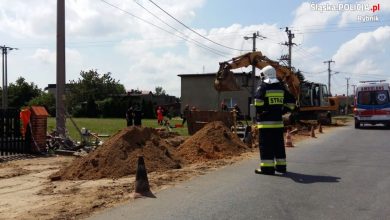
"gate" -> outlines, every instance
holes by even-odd
[[[29,153],[31,152],[31,134],[30,129],[27,128],[27,131],[25,137],[22,136],[21,131],[21,123],[18,109],[10,108],[5,109],[0,109],[0,155],[3,156],[18,154]]]

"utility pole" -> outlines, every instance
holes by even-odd
[[[355,93],[356,85],[352,84],[351,86],[353,87],[353,94],[355,97]]]
[[[324,63],[328,63],[328,84],[329,94],[331,94],[331,65],[329,64],[334,63],[336,62],[334,61],[331,59],[332,60],[324,61]]]
[[[2,95],[2,108],[7,108],[8,106],[8,80],[7,75],[8,77],[7,61],[7,57],[8,51],[15,50],[19,49],[17,48],[8,47],[4,45],[5,46],[0,46],[0,49],[2,49],[2,90],[3,88]]]
[[[57,51],[56,60],[56,115],[56,130],[60,136],[65,137],[65,103],[64,105],[65,99],[65,0],[57,0],[57,42],[56,47]]]
[[[252,81],[252,89],[251,93],[252,101],[253,103],[253,97],[255,96],[256,86],[255,72],[256,68],[252,63],[252,71],[251,75]],[[252,37],[249,37],[245,36],[244,39],[247,40],[252,39],[253,41],[253,47],[252,51],[255,52],[256,50],[256,38],[264,39],[265,37],[259,34],[259,32],[255,32],[257,33],[253,33]]]
[[[289,69],[291,70],[292,64],[292,46],[297,45],[291,41],[293,40],[291,39],[295,38],[295,36],[287,26],[285,29],[285,31],[287,34],[288,38],[288,42],[282,43],[282,45],[284,45],[288,46],[289,49],[289,53],[287,57],[286,56],[282,56],[281,60],[287,60]]]
[[[348,113],[348,111],[349,107],[348,109],[349,101],[349,82],[350,78],[348,77],[346,78],[347,82],[347,92],[346,107],[346,116]]]

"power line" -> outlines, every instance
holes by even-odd
[[[151,0],[149,0],[149,1],[166,14],[173,19],[192,32],[205,39],[215,44],[228,49],[239,51],[251,51],[249,50],[244,50],[238,49],[223,45],[208,38],[199,33],[188,26],[186,25],[182,22],[173,16],[162,8],[153,1]]]
[[[301,70],[301,72],[308,74],[321,74],[327,72],[328,70],[314,72],[310,72],[304,71]]]
[[[75,47],[102,47],[124,41],[121,39],[117,39],[119,40],[113,40],[91,41],[67,41],[67,45],[69,45]],[[24,49],[33,49],[37,48],[54,46],[55,42],[51,44],[47,43],[19,42],[19,48]],[[155,37],[151,38],[147,38],[132,40],[133,41],[139,42],[152,41],[161,41],[168,42],[166,41],[175,42],[180,42],[184,39],[180,38],[181,39],[174,39],[165,37],[157,38],[158,37]],[[238,37],[243,37],[246,35],[254,33],[252,32],[244,32],[240,31],[239,32],[223,33],[219,33],[211,34],[208,36],[235,36],[230,38],[238,39],[236,38]],[[266,36],[265,40],[269,40],[271,44],[272,43],[281,45],[275,40],[273,40]],[[211,49],[218,51],[217,49],[213,48]],[[202,44],[206,46],[206,45],[202,43],[199,44]],[[196,40],[190,39],[194,41]],[[236,33],[241,33],[239,34]]]
[[[295,50],[295,52],[301,55],[302,59],[311,60],[324,60],[320,58],[313,55],[307,53],[300,48],[298,47],[297,46],[298,50]]]
[[[156,15],[142,5],[136,0],[134,0],[135,3],[150,14],[161,22],[168,26],[179,33],[186,37],[188,39],[196,43],[204,46],[205,47],[211,49],[209,50],[214,50],[218,52],[219,53],[224,54],[228,54],[224,52],[210,47],[202,43],[192,39],[190,37],[179,30],[166,22]]]
[[[148,24],[165,32],[169,34],[173,35],[182,39],[186,41],[188,41],[189,40],[185,38],[169,31],[154,24],[144,19],[129,12],[119,7],[108,2],[104,0],[99,0],[106,4],[123,12],[131,16]],[[205,46],[200,45],[196,45],[215,54],[220,56],[227,57],[223,54],[221,54],[219,53],[204,47]]]

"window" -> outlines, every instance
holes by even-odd
[[[233,107],[235,103],[233,99],[234,98],[224,98],[224,101],[223,101],[225,105],[227,105],[228,108],[233,108]]]
[[[327,87],[326,85],[322,85],[323,97],[329,97],[330,96],[328,92]]]
[[[367,105],[381,105],[389,103],[389,96],[388,91],[362,91],[358,93],[358,104]]]
[[[301,106],[310,106],[312,105],[311,96],[311,91],[309,87],[307,86],[301,86]]]
[[[358,99],[358,104],[366,105],[370,105],[371,103],[370,95],[371,97],[371,92],[359,92]]]

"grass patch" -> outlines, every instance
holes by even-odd
[[[73,118],[73,119],[79,128],[86,128],[92,132],[100,135],[103,134],[111,136],[116,133],[122,129],[126,126],[126,120],[119,118]],[[66,128],[70,137],[75,140],[79,141],[81,139],[79,134],[74,125],[72,124],[70,119],[66,119]],[[146,127],[150,127],[157,128],[163,126],[158,125],[156,119],[142,119],[142,126]],[[187,124],[182,128],[172,128],[172,132],[177,132],[183,136],[188,136]],[[56,122],[54,117],[50,117],[48,120],[48,124],[47,128],[49,132],[55,129]],[[178,118],[175,118],[170,121],[171,126],[174,126],[176,124],[181,124],[182,119]]]
[[[338,119],[353,119],[354,117],[354,115],[339,115],[337,116],[333,116],[333,118]]]

